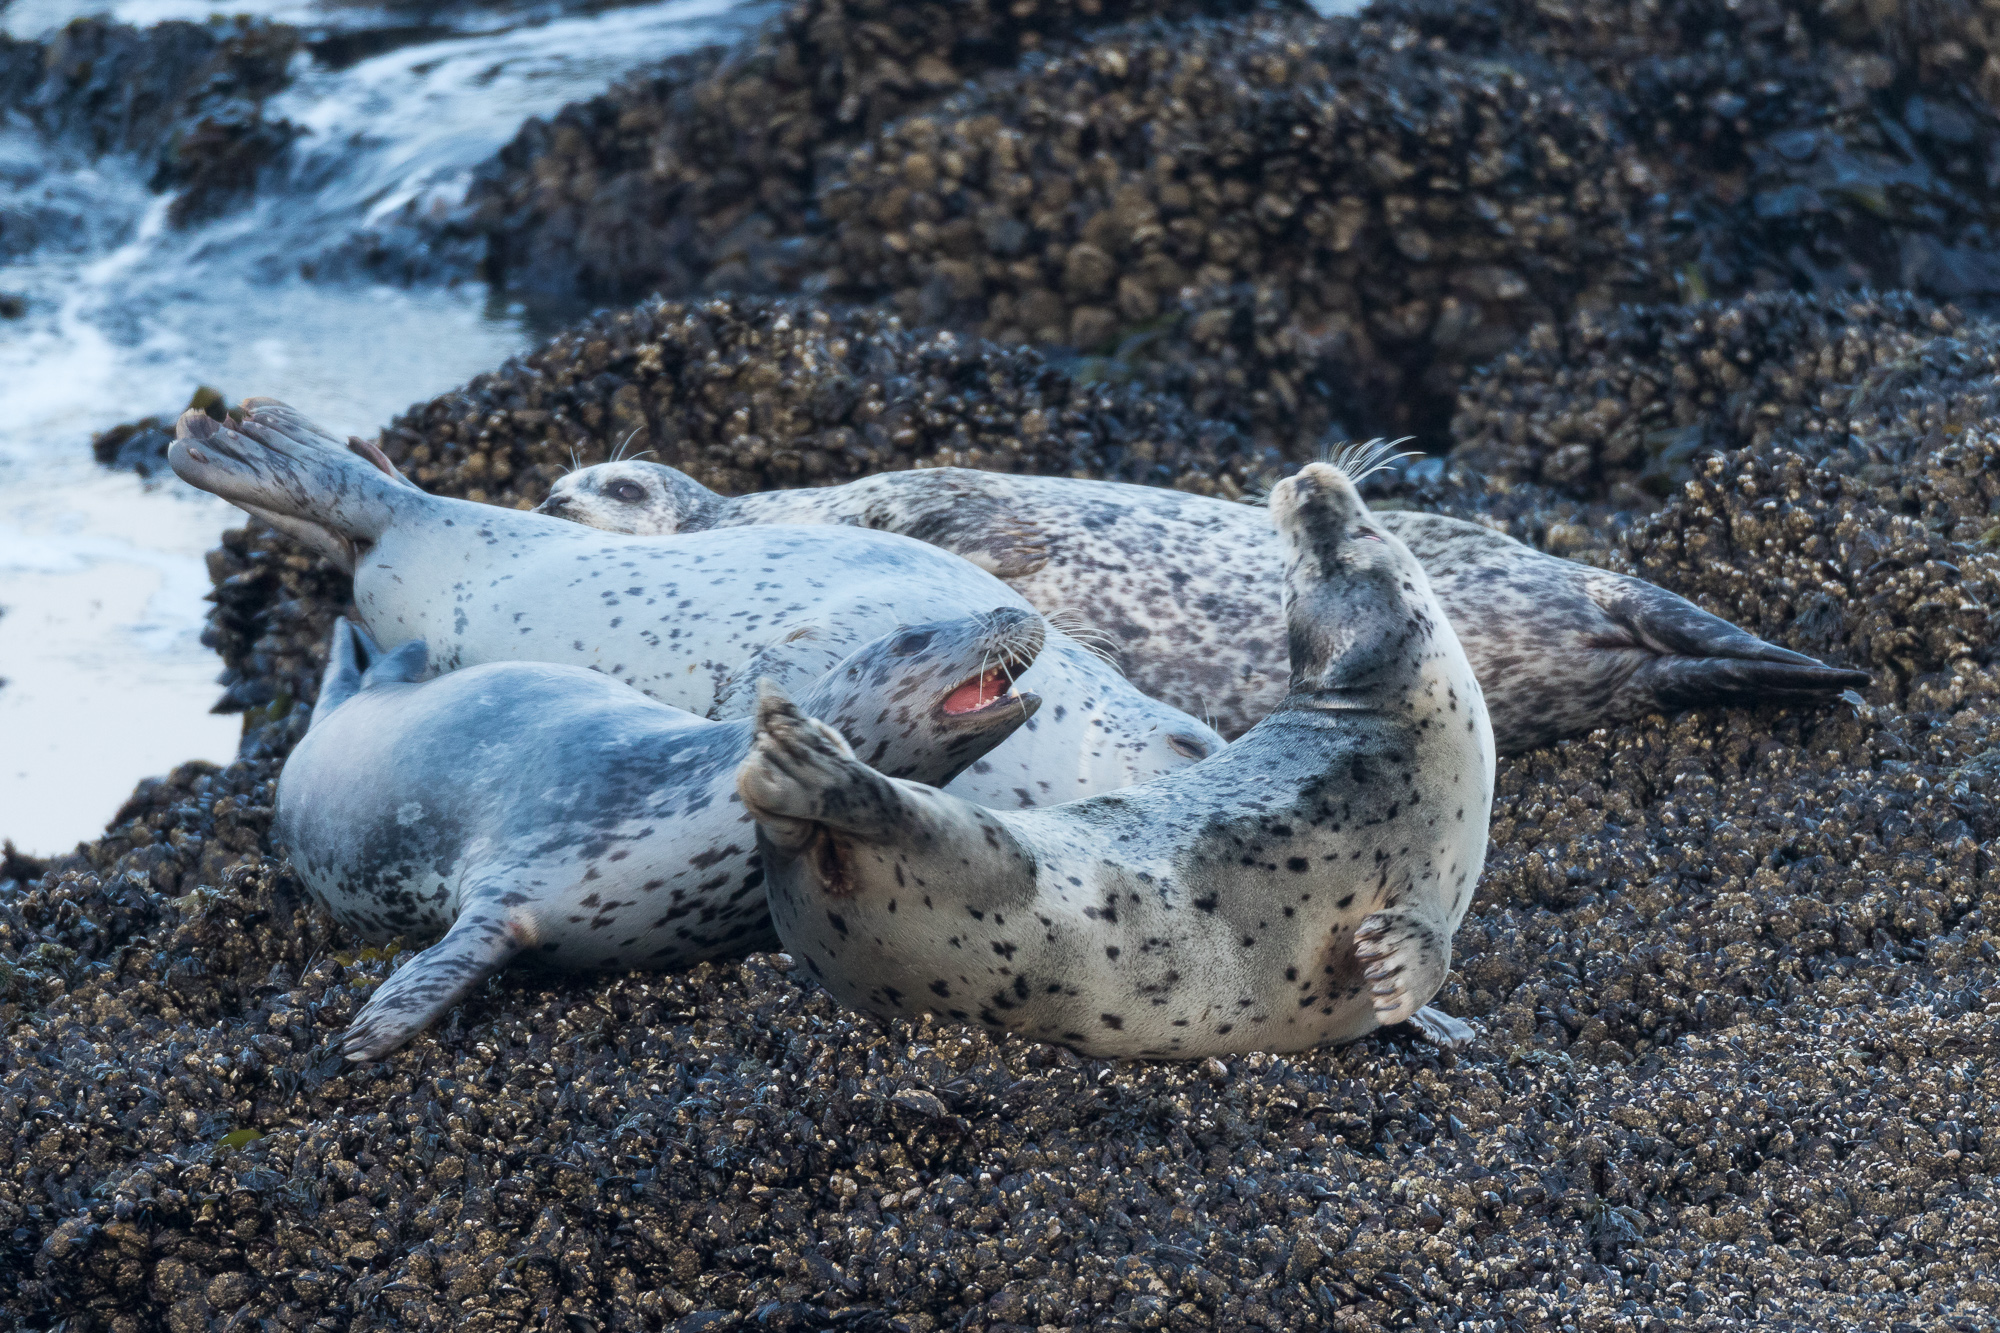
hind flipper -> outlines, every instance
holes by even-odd
[[[462,911],[445,937],[396,970],[370,998],[342,1036],[342,1051],[348,1060],[359,1063],[382,1058],[425,1030],[511,960],[528,942],[529,931],[498,908],[475,903]]]
[[[401,683],[416,683],[423,680],[427,672],[427,642],[421,639],[411,639],[385,654],[369,643],[369,664],[361,680],[361,688],[365,690],[381,685]]]
[[[1634,578],[1598,572],[1589,580],[1588,591],[1601,610],[1656,656],[1641,665],[1612,699],[1613,721],[1650,712],[1719,704],[1747,705],[1768,702],[1821,702],[1872,683],[1867,672],[1827,666],[1808,656],[1776,646],[1709,613],[1667,590]]]
[[[375,443],[356,436],[348,436],[348,446],[350,451],[366,459],[387,475],[407,486],[417,488],[416,483],[400,472],[382,449]]]
[[[1471,1044],[1478,1036],[1477,1028],[1430,1005],[1424,1005],[1408,1021],[1426,1039],[1435,1045],[1447,1050],[1462,1050]]]
[[[309,728],[320,724],[335,710],[363,688],[363,675],[374,654],[374,645],[361,628],[344,617],[337,617],[329,637],[327,664],[322,676],[317,699],[310,719]]]

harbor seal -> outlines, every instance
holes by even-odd
[[[998,812],[868,770],[837,735],[770,687],[760,697],[756,741],[739,774],[739,793],[757,821],[773,919],[785,947],[842,1001],[886,1017],[929,1011],[1104,1056],[1188,1058],[1250,1050],[1293,1050],[1350,1039],[1412,1017],[1430,1036],[1456,1045],[1471,1035],[1459,1021],[1424,1008],[1449,970],[1451,937],[1470,904],[1486,850],[1496,760],[1480,687],[1414,556],[1374,520],[1342,471],[1315,463],[1275,487],[1269,504],[1286,551],[1284,590],[1291,664],[1290,690],[1277,709],[1212,760],[1137,788],[1032,811]]]
[[[349,932],[368,940],[444,935],[393,973],[356,1016],[342,1041],[350,1060],[375,1060],[421,1031],[516,956],[561,969],[673,968],[773,944],[754,827],[735,790],[735,774],[752,741],[751,720],[711,721],[661,703],[587,668],[518,662],[478,665],[425,681],[426,647],[419,639],[383,656],[357,627],[339,620],[312,725],[279,775],[274,833],[298,876]],[[988,614],[902,628],[861,648],[807,690],[801,700],[881,772],[925,784],[947,781],[1034,714],[1039,701],[1011,687],[1042,646],[1044,629],[1035,613],[1006,606]]]
[[[558,479],[540,511],[609,531],[657,534],[756,523],[837,523],[900,533],[952,550],[1002,578],[1045,613],[1068,612],[1102,635],[1117,663],[1140,690],[1209,719],[1225,737],[1239,735],[1278,704],[1287,685],[1281,544],[1266,512],[1250,505],[1123,483],[938,468],[876,475],[838,486],[723,497],[675,468],[628,460],[581,469]],[[1418,558],[1485,691],[1499,751],[1512,754],[1645,713],[1705,705],[1820,701],[1869,683],[1866,673],[1832,667],[1763,641],[1655,585],[1551,556],[1473,522],[1414,511],[1382,511],[1374,519]]]
[[[545,661],[594,668],[673,706],[717,719],[749,715],[762,677],[800,689],[864,643],[898,627],[1030,604],[999,580],[945,550],[896,534],[833,526],[745,527],[653,537],[615,536],[531,513],[430,495],[386,473],[282,404],[252,398],[241,423],[220,423],[196,411],[183,416],[168,460],[182,478],[252,511],[282,518],[290,531],[353,570],[353,600],[365,627],[381,643],[424,638],[438,671],[497,661]],[[1115,789],[1194,763],[1224,744],[1207,725],[1142,693],[1111,666],[1070,636],[1051,630],[1024,686],[1053,704],[951,784],[954,791],[985,804],[1019,808]]]

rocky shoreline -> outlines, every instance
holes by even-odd
[[[842,1011],[772,954],[677,974],[551,979],[513,971],[389,1061],[343,1069],[330,1043],[394,961],[333,931],[268,846],[272,782],[302,728],[345,579],[264,529],[231,530],[209,560],[228,707],[246,713],[242,757],[142,785],[101,840],[44,866],[9,856],[0,934],[0,1310],[24,1327],[153,1328],[1014,1329],[1985,1330],[2000,1327],[2000,866],[2000,672],[1991,661],[2000,588],[2000,325],[1979,311],[1997,126],[1981,10],[1766,4],[1380,6],[1354,21],[1228,4],[982,7],[946,42],[947,5],[809,1],[742,50],[693,56],[525,131],[468,204],[498,278],[566,295],[640,296],[386,425],[382,448],[427,489],[525,508],[568,466],[643,447],[723,490],[802,485],[927,463],[1080,473],[1243,496],[1338,433],[1415,427],[1432,455],[1373,485],[1371,501],[1473,515],[1560,554],[1647,577],[1780,644],[1874,673],[1864,698],[1819,712],[1765,709],[1645,719],[1501,763],[1491,859],[1440,1003],[1484,1031],[1460,1056],[1391,1033],[1332,1051],[1168,1066],[1095,1061],[943,1025],[880,1024]]]

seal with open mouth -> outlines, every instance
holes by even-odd
[[[625,460],[582,469],[559,478],[540,511],[608,531],[657,534],[757,523],[837,523],[900,533],[949,549],[993,572],[1045,613],[1069,612],[1098,632],[1120,667],[1146,693],[1208,718],[1226,737],[1240,734],[1279,703],[1288,679],[1282,609],[1283,546],[1261,508],[1132,484],[942,468],[882,474],[835,486],[723,497],[675,468]],[[1384,511],[1373,520],[1408,546],[1426,574],[1485,691],[1500,753],[1513,753],[1650,712],[1706,705],[1824,701],[1870,682],[1863,672],[1830,667],[1745,632],[1656,585],[1551,556],[1475,523],[1426,512]]]
[[[1356,1038],[1381,1025],[1413,1019],[1433,1038],[1456,1045],[1472,1035],[1464,1023],[1423,1007],[1445,980],[1451,944],[1483,866],[1494,781],[1494,746],[1478,683],[1415,558],[1371,516],[1341,470],[1316,463],[1274,488],[1269,504],[1286,552],[1284,590],[1292,680],[1284,701],[1245,736],[1205,763],[1136,788],[1036,810],[997,812],[869,770],[839,735],[770,688],[760,697],[756,741],[738,776],[741,797],[758,821],[773,920],[786,948],[843,1001],[887,1017],[929,1011],[1110,1057],[1191,1057],[1249,1050],[1291,1050]]]
[[[934,546],[894,534],[825,526],[742,528],[654,537],[615,536],[539,515],[426,494],[386,472],[281,404],[250,398],[241,423],[221,424],[196,411],[183,416],[168,460],[182,479],[267,518],[352,572],[354,604],[365,627],[381,643],[424,639],[437,671],[499,661],[542,661],[593,668],[665,702],[715,719],[750,715],[760,678],[803,689],[861,645],[904,624],[951,619],[1007,605],[1032,614],[1029,603],[990,574]],[[983,803],[1017,809],[1123,787],[1193,763],[1223,746],[1221,738],[1201,721],[1145,695],[1113,667],[1069,636],[1052,630],[1023,687],[1050,700],[1051,706],[955,781],[952,790]]]
[[[379,987],[343,1039],[350,1059],[374,1059],[404,1043],[516,956],[562,969],[672,968],[773,943],[753,825],[735,790],[735,773],[752,740],[751,720],[711,721],[655,701],[593,670],[536,663],[489,663],[424,681],[425,644],[414,640],[383,656],[357,627],[339,620],[312,725],[280,774],[274,834],[300,878],[348,930],[367,940],[445,934]],[[1043,646],[1043,622],[1030,611],[1004,607],[986,614],[902,628],[859,649],[800,696],[878,772],[922,783],[947,781],[1035,714],[1039,701],[1012,688]]]

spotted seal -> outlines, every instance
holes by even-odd
[[[1496,758],[1479,684],[1416,559],[1368,513],[1345,473],[1315,463],[1275,487],[1269,505],[1283,542],[1291,688],[1275,710],[1212,760],[1137,788],[1037,810],[997,812],[870,771],[837,734],[771,688],[760,697],[756,741],[739,774],[739,793],[757,820],[774,923],[787,949],[844,1002],[889,1017],[925,1010],[1111,1057],[1193,1057],[1254,1049],[1289,1050],[1354,1039],[1378,1026],[1415,1018],[1429,1035],[1455,1045],[1471,1035],[1462,1023],[1423,1007],[1445,980],[1452,934],[1469,906],[1485,854]]]
[[[486,662],[529,660],[593,667],[666,703],[714,718],[748,716],[760,678],[802,688],[860,645],[903,624],[950,619],[1003,606],[1033,608],[998,579],[946,551],[897,534],[833,526],[743,527],[656,537],[615,536],[535,514],[430,495],[402,482],[277,402],[250,398],[241,423],[221,424],[196,411],[183,416],[168,460],[182,478],[250,510],[283,519],[288,531],[352,569],[354,602],[364,626],[381,642],[424,639],[440,672]],[[1195,762],[1223,744],[1207,725],[1138,691],[1122,674],[1068,635],[1051,631],[1024,687],[1052,705],[952,784],[952,790],[988,805],[1026,807],[1122,787]]]
[[[1226,736],[1238,735],[1278,704],[1287,684],[1281,546],[1265,510],[1248,505],[1131,484],[941,468],[876,475],[840,486],[723,497],[675,468],[627,460],[586,468],[559,478],[540,511],[612,532],[663,533],[758,523],[837,523],[900,533],[952,550],[1002,578],[1044,612],[1070,611],[1105,637],[1117,663],[1143,691],[1209,719]],[[1427,512],[1384,511],[1374,521],[1404,541],[1423,567],[1485,690],[1499,750],[1510,754],[1645,713],[1702,705],[1816,701],[1867,685],[1870,678],[1767,643],[1651,583],[1551,556],[1475,523]]]
[[[349,931],[367,940],[445,934],[393,974],[356,1017],[342,1041],[351,1060],[377,1059],[423,1029],[517,955],[563,969],[672,968],[773,943],[754,828],[735,791],[736,770],[752,744],[752,720],[713,721],[667,706],[588,668],[523,662],[481,664],[425,681],[426,645],[417,639],[383,656],[359,628],[339,620],[312,725],[279,776],[274,834],[301,880]],[[1039,701],[1010,687],[1043,645],[1043,623],[1031,611],[1000,607],[989,614],[903,628],[861,647],[800,697],[879,772],[922,783],[946,782],[1035,713]]]

